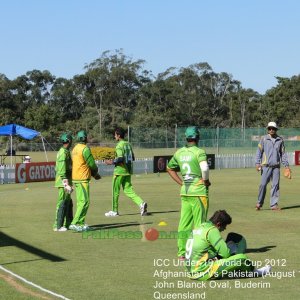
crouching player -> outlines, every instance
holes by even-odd
[[[191,279],[198,280],[216,279],[234,274],[238,275],[233,277],[255,277],[262,276],[270,272],[271,266],[266,266],[256,270],[248,257],[244,254],[246,249],[246,241],[241,235],[233,233],[228,234],[226,242],[222,239],[220,232],[226,229],[227,225],[231,224],[232,220],[229,214],[224,210],[220,210],[215,212],[208,222],[203,223],[197,228],[194,229],[191,237],[187,242],[186,246],[185,263]]]

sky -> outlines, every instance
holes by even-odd
[[[215,73],[224,72],[231,74],[235,80],[239,80],[244,88],[250,88],[262,94],[277,84],[276,76],[291,77],[300,73],[300,1],[294,0],[104,0],[0,0],[0,72],[11,80],[32,70],[47,70],[57,77],[71,78],[85,72],[84,66],[99,58],[104,51],[122,49],[124,54],[134,60],[145,59],[144,69],[152,71],[155,76],[171,67],[182,68],[196,63],[205,62],[209,64]]]

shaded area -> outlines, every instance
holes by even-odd
[[[292,209],[296,208],[300,208],[300,205],[296,205],[292,206],[282,207],[281,210]]]
[[[269,246],[266,246],[258,248],[250,248],[246,249],[246,253],[261,253],[269,251],[273,248],[277,247],[273,245]]]
[[[147,212],[147,216],[148,216],[156,214],[168,213],[179,212],[179,210],[170,210],[168,211],[157,211]],[[140,215],[140,213],[132,213],[130,214],[123,214],[120,216],[125,216],[136,215]]]
[[[34,261],[42,260],[42,258],[38,258],[36,259],[32,259],[26,260],[16,261],[4,263],[0,264],[3,266],[4,265],[8,265],[18,263],[22,263]]]
[[[90,225],[91,229],[91,230],[104,229],[122,228],[125,227],[138,226],[142,225],[153,224],[153,222],[142,223],[134,222],[129,222],[125,223],[118,223],[106,224],[102,224]]]
[[[52,254],[41,249],[40,249],[28,244],[14,238],[2,232],[0,232],[0,247],[13,246],[17,247],[32,254],[36,255],[42,258],[43,259],[49,260],[53,262],[58,262],[65,261],[65,259],[58,256]]]

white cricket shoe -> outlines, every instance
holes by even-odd
[[[72,224],[69,226],[69,229],[74,231],[79,232],[83,231],[82,228],[83,230],[83,226]]]
[[[271,266],[270,265],[266,265],[263,267],[255,270],[253,271],[259,275],[257,276],[264,276],[269,273],[270,273],[271,269]]]
[[[53,231],[58,232],[64,232],[68,230],[66,227],[61,227],[59,228],[53,228]]]
[[[119,213],[114,211],[110,211],[104,214],[106,215],[104,216],[109,217],[115,217],[119,216]]]
[[[82,231],[89,231],[91,228],[86,224],[85,223],[82,227]]]
[[[148,203],[144,202],[140,205],[140,210],[141,216],[146,216],[147,214],[147,204]]]

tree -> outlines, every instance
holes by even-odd
[[[27,83],[29,87],[27,95],[27,100],[32,104],[42,104],[46,103],[50,100],[51,90],[53,84],[55,80],[55,76],[51,75],[51,74],[48,70],[43,71],[35,70],[31,70],[33,71],[29,71],[26,73],[27,79]]]
[[[265,117],[265,120],[273,120],[278,122],[279,126],[290,127],[300,127],[300,121],[298,117],[300,114],[300,75],[289,78],[277,77],[276,78],[278,82],[277,86],[267,91],[263,98],[262,107],[262,113]]]
[[[137,102],[136,96],[139,89],[144,83],[148,81],[147,77],[145,76],[146,72],[142,72],[143,60],[134,61],[123,54],[122,50],[116,50],[114,54],[109,51],[103,52],[100,58],[97,59],[90,64],[86,66],[86,71],[85,75],[88,79],[89,83],[87,87],[86,96],[91,106],[95,107],[98,114],[100,138],[103,134],[103,126],[119,124],[120,122],[129,124]]]

